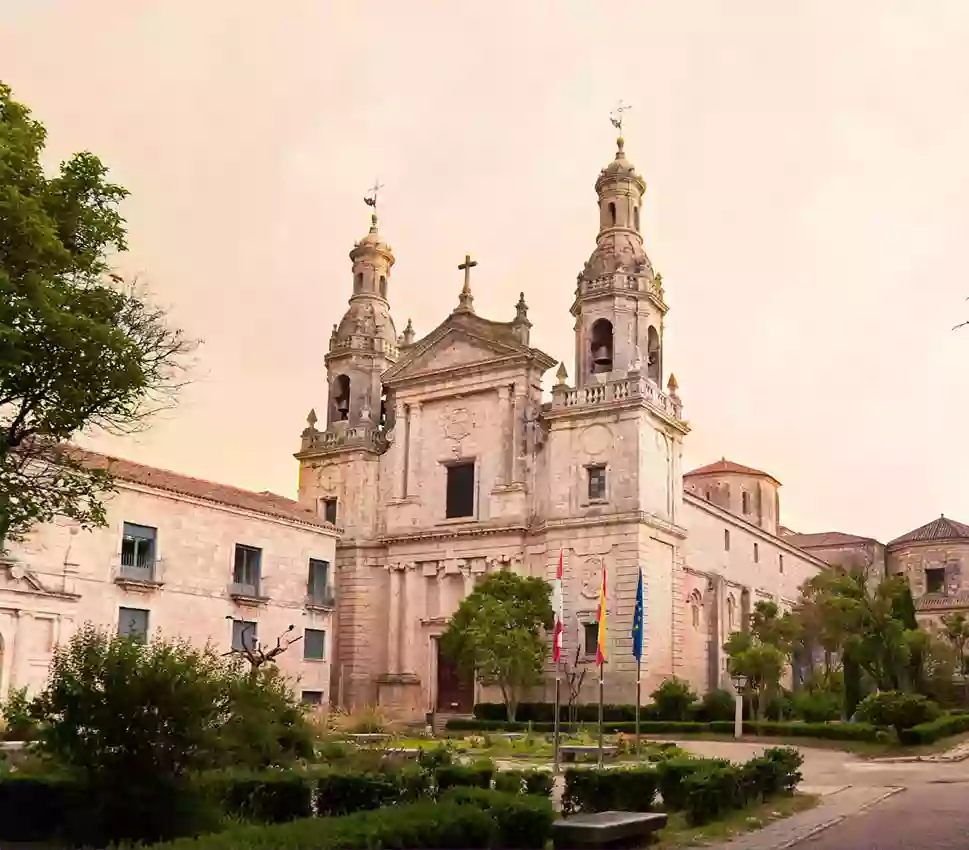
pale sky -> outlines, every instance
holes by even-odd
[[[122,268],[141,274],[178,323],[205,342],[182,404],[143,435],[107,444],[121,456],[214,480],[295,496],[299,436],[309,407],[325,408],[325,357],[331,325],[343,315],[351,285],[348,251],[370,224],[362,198],[376,176],[381,180],[381,232],[397,254],[389,296],[399,331],[411,316],[420,336],[436,327],[456,302],[465,251],[480,261],[472,282],[478,314],[510,321],[520,289],[527,295],[535,344],[572,368],[571,302],[577,275],[593,248],[598,221],[593,183],[615,150],[608,113],[620,98],[633,105],[626,118],[626,150],[648,184],[643,223],[647,253],[664,278],[669,306],[664,365],[676,373],[692,431],[684,444],[687,467],[727,457],[780,478],[782,522],[800,531],[838,530],[890,539],[943,513],[969,523],[969,452],[964,450],[969,399],[969,329],[950,330],[969,315],[966,249],[958,246],[969,222],[969,9],[966,0],[761,0],[625,3],[432,0],[294,0],[273,4],[244,0],[0,0],[0,76],[48,127],[52,162],[83,148],[95,151],[132,195],[125,205],[131,248]]]

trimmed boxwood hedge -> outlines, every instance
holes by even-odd
[[[875,742],[879,739],[880,728],[864,723],[786,723],[765,721],[757,722],[746,721],[743,726],[745,734],[767,737],[798,737],[834,740]],[[644,734],[709,734],[732,735],[734,730],[733,722],[717,721],[712,723],[659,721],[644,721],[640,722],[640,732]],[[446,730],[454,732],[493,732],[530,731],[545,734],[554,732],[554,723],[534,723],[481,720],[451,719],[446,725]],[[605,722],[603,730],[608,734],[620,733],[631,734],[635,731],[635,722]]]
[[[943,738],[969,731],[969,714],[949,714],[932,721],[903,730],[900,735],[901,743],[908,745],[921,745],[933,743]]]

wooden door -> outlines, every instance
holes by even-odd
[[[437,700],[436,711],[440,713],[471,714],[473,710],[474,694],[474,686],[473,675],[459,669],[445,656],[440,652],[440,641],[435,641],[437,649]]]

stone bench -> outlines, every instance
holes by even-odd
[[[641,847],[648,843],[652,834],[666,826],[668,818],[666,813],[608,811],[597,813],[579,814],[553,822],[553,845],[556,850],[583,850],[587,848],[602,848]]]
[[[578,755],[598,755],[599,751],[599,746],[577,745],[563,745],[558,749],[563,762],[575,762]],[[618,749],[616,746],[602,746],[603,758],[612,758],[616,756]]]
[[[360,744],[383,743],[391,738],[390,734],[382,733],[358,733],[347,736],[352,743]]]

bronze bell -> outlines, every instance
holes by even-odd
[[[612,355],[610,350],[607,346],[603,345],[594,349],[593,354],[593,362],[597,371],[607,371],[611,369],[612,363]]]

